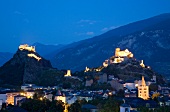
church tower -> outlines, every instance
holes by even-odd
[[[138,97],[143,98],[141,99],[147,100],[149,97],[149,90],[148,85],[147,87],[144,79],[144,76],[142,76],[142,80],[141,83],[138,87]]]

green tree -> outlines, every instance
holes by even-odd
[[[47,99],[40,101],[42,100],[32,99],[28,99],[26,102],[22,103],[21,107],[26,110],[30,112],[63,112],[65,108],[64,107],[64,103],[60,101],[54,101],[50,102],[49,100],[45,100]]]
[[[81,112],[81,105],[79,101],[78,100],[74,103],[70,105],[72,106],[69,107],[69,112]]]
[[[99,111],[102,112],[119,112],[119,107],[121,103],[122,102],[115,100],[117,99],[113,99],[111,96],[110,98],[105,101],[107,102],[104,102],[101,110]]]
[[[33,95],[33,99],[37,100],[38,98],[38,94],[36,93]]]
[[[122,97],[124,97],[124,90],[120,89],[117,94],[117,96]]]
[[[141,112],[152,112],[148,110],[150,109],[149,108],[142,106],[137,109],[137,110]]]
[[[150,84],[149,87],[150,92],[151,91],[155,91],[158,90],[158,85],[156,84]]]
[[[64,82],[63,84],[63,88],[66,89],[71,88],[71,83],[69,82]]]

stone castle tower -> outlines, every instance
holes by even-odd
[[[142,76],[142,80],[141,83],[138,87],[138,97],[143,98],[141,99],[147,100],[149,97],[149,90],[148,85],[147,87],[144,79],[144,76]]]
[[[120,48],[116,48],[115,51],[115,56],[118,57],[120,55],[118,53],[120,52]]]
[[[67,70],[67,74],[64,75],[64,77],[70,77],[71,75],[71,70]]]
[[[116,48],[115,51],[115,57],[125,57],[132,58],[133,56],[133,54],[127,49],[121,51],[120,48]]]

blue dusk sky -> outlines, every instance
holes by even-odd
[[[20,44],[25,44],[23,43],[32,44],[36,42],[47,44],[67,44],[96,36],[115,28],[129,23],[144,19],[161,14],[166,13],[170,13],[170,0],[0,0],[0,52],[15,52]]]

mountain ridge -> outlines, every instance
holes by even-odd
[[[125,41],[129,41],[127,37],[134,34],[134,35],[137,33],[141,33],[146,30],[153,30],[153,32],[156,31],[156,28],[161,30],[163,28],[164,32],[165,30],[164,34],[162,33],[161,35],[162,37],[165,33],[168,38],[168,35],[169,27],[165,28],[163,27],[167,25],[167,21],[170,21],[170,14],[168,13],[169,14],[164,14],[156,16],[153,17],[145,20],[142,20],[142,23],[140,23],[140,21],[134,23],[134,24],[138,23],[143,24],[145,22],[144,26],[146,23],[150,23],[149,25],[147,24],[145,28],[142,28],[142,30],[133,32],[134,33],[126,34],[119,34],[124,36],[118,36],[110,35],[110,33],[106,32],[105,34],[81,41],[76,43],[76,46],[72,47],[73,48],[68,48],[56,54],[55,58],[51,59],[50,61],[51,61],[53,66],[58,68],[61,69],[65,68],[66,69],[71,69],[75,71],[78,70],[82,70],[86,67],[84,66],[94,67],[102,64],[103,61],[113,54],[115,48],[117,47],[121,47],[121,46],[117,44],[122,41],[122,40],[126,38],[127,40]],[[140,56],[140,54],[136,51],[129,49],[136,54],[135,57],[141,59]],[[147,55],[145,58],[141,58],[145,61],[145,59],[152,68],[153,64],[148,62],[147,57]],[[127,28],[128,24],[127,26],[122,29],[130,30]],[[156,27],[154,26],[159,26],[157,25],[162,25],[162,27]],[[117,29],[113,29],[112,31],[119,29],[118,27]],[[145,40],[144,43],[147,43],[147,40]],[[108,36],[102,36],[105,35],[108,34]],[[125,47],[120,48],[123,49],[125,49]],[[140,37],[140,35],[138,34],[138,37]],[[130,24],[133,26],[133,23]],[[122,25],[121,29],[123,27]],[[141,40],[140,39],[140,38],[137,39]],[[67,53],[67,54],[65,53],[66,51]]]

